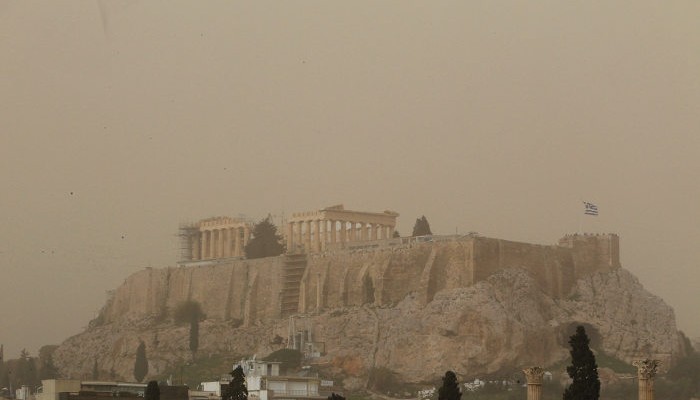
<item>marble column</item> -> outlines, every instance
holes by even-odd
[[[372,231],[371,238],[373,240],[378,240],[379,236],[378,238],[379,225],[375,223],[374,223],[372,224],[371,225],[371,233]]]
[[[350,232],[349,241],[352,242],[356,241],[356,224],[355,222],[351,222],[350,225]]]
[[[327,245],[329,242],[328,221],[324,219],[322,219],[321,221],[320,219],[321,231],[321,251],[326,251]]]
[[[304,221],[304,227],[305,225],[304,234],[304,248],[307,252],[312,250],[311,249],[311,221]]]
[[[317,219],[313,221],[314,228],[313,245],[313,251],[316,252],[320,252],[321,238],[321,234],[320,229],[321,227],[320,220]]]
[[[336,229],[337,229],[335,220],[330,220],[330,239],[329,239],[331,244],[335,244],[336,242]]]
[[[242,240],[241,235],[240,228],[236,227],[238,228],[234,228],[234,237],[235,243],[234,252],[236,257],[238,257],[242,256]]]
[[[296,235],[295,246],[298,247],[302,246],[302,248],[304,244],[303,235],[303,222],[301,221],[297,221],[296,223],[295,221],[296,231]]]
[[[213,259],[216,258],[216,248],[217,238],[216,231],[214,230],[209,230],[209,259]]]
[[[347,222],[345,221],[340,221],[340,227],[339,231],[340,237],[340,242],[344,244],[347,240]]]
[[[292,251],[293,243],[293,227],[294,223],[290,221],[287,225],[286,235],[287,243],[286,248],[287,246],[287,251],[290,252]]]
[[[359,226],[361,226],[362,240],[364,241],[368,241],[370,238],[369,232],[370,230],[370,225],[371,224],[364,222]]]
[[[224,258],[227,258],[231,256],[231,245],[230,241],[231,235],[231,228],[226,228],[222,231],[224,235],[223,246],[223,254],[222,254]]]
[[[220,243],[219,258],[223,258],[227,257],[227,250],[226,250],[228,239],[228,228],[224,228],[220,229]]]
[[[633,365],[638,368],[638,400],[654,400],[654,378],[656,375],[659,364],[658,360],[645,359],[643,360],[637,360],[633,361]]]
[[[534,367],[530,367],[523,370],[526,376],[527,380],[527,400],[541,400],[543,378],[544,372],[541,367],[536,366]]]
[[[192,236],[192,260],[199,260],[200,258],[200,239],[201,233]]]
[[[201,258],[199,259],[206,259],[208,254],[207,255],[208,250],[207,231],[206,232],[205,230],[200,232],[201,236]]]
[[[244,247],[247,245],[250,238],[250,229],[246,224],[244,227],[243,245]]]

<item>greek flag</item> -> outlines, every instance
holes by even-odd
[[[588,202],[583,202],[585,207],[584,214],[588,215],[597,216],[598,216],[598,208],[595,204]]]

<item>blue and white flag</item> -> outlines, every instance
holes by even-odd
[[[583,202],[585,207],[584,214],[588,215],[597,216],[598,216],[598,208],[595,204],[588,202]]]

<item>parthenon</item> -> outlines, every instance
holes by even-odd
[[[223,217],[214,217],[199,221],[194,224],[186,225],[180,229],[184,243],[182,257],[183,261],[193,261],[234,257],[240,257],[244,255],[244,248],[250,237],[251,223],[239,218]]]
[[[282,233],[286,240],[287,253],[316,253],[334,249],[345,248],[350,243],[392,238],[399,214],[393,211],[375,212],[366,212],[345,210],[342,204],[315,211],[293,213],[291,217],[281,223],[286,226]],[[180,227],[181,247],[181,262],[203,261],[245,256],[244,248],[251,236],[252,223],[244,219],[220,216],[206,219]]]
[[[293,213],[291,217],[287,220],[285,233],[288,252],[320,252],[332,248],[343,248],[346,243],[371,240],[388,239],[392,237],[396,224],[396,218],[400,215],[392,211],[385,211],[380,213],[345,210],[342,204],[314,211]]]

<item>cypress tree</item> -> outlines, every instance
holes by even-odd
[[[138,382],[142,382],[145,377],[148,373],[148,362],[146,354],[145,342],[141,341],[137,349],[136,356],[133,373],[134,377]]]
[[[567,372],[573,381],[565,390],[563,396],[563,400],[598,400],[600,396],[600,381],[598,375],[595,357],[589,346],[590,340],[587,335],[583,326],[577,326],[575,334],[570,337],[569,343],[571,347],[570,353],[572,360],[572,364],[567,367]]]
[[[98,380],[99,378],[99,371],[97,359],[96,357],[94,360],[92,374],[92,379],[94,380]]]
[[[422,215],[422,217],[417,219],[414,225],[413,229],[412,236],[417,236],[432,235],[429,223],[426,217]]]
[[[189,344],[189,348],[192,353],[192,356],[194,360],[199,344],[199,320],[195,319],[190,323]]]
[[[199,322],[206,318],[201,306],[197,301],[187,300],[179,305],[176,309],[174,314],[174,318],[177,323],[184,323],[186,322],[190,324],[189,337],[189,348],[192,353],[193,360],[194,359],[198,350],[199,342]]]
[[[285,251],[285,247],[282,242],[282,238],[277,232],[277,228],[271,221],[269,216],[268,216],[253,227],[251,238],[245,247],[246,258],[251,259],[274,256],[277,256],[281,254]]]
[[[222,396],[222,400],[247,400],[248,394],[245,378],[242,367],[239,365],[231,372],[232,378],[229,384],[225,394]]]
[[[159,386],[157,381],[153,380],[152,380],[148,382],[144,396],[145,400],[160,400],[160,391]]]
[[[456,375],[453,371],[447,371],[442,379],[443,383],[438,392],[438,400],[460,400],[462,395],[459,386]]]

